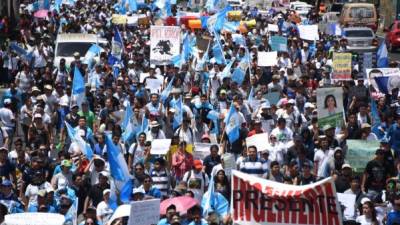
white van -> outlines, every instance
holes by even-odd
[[[74,59],[73,55],[75,52],[79,52],[82,60],[83,60],[86,53],[92,44],[98,44],[103,50],[108,44],[107,39],[99,38],[93,34],[68,33],[63,34],[58,34],[55,46],[55,53],[54,66],[57,67],[59,66],[60,59],[63,58],[66,60],[66,66],[69,66]],[[98,62],[100,58],[95,57],[96,62]]]

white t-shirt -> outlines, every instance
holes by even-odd
[[[333,150],[326,150],[324,151],[320,149],[318,149],[315,153],[314,158],[314,162],[318,162],[318,172],[322,171],[322,167],[324,166],[325,161],[329,159],[329,158],[333,156],[334,152]]]
[[[271,131],[271,135],[274,135],[277,139],[279,142],[286,143],[292,140],[293,138],[293,131],[286,127],[284,129],[280,129],[278,126]]]
[[[15,119],[13,112],[10,109],[3,107],[4,108],[0,108],[0,119],[4,126],[9,127],[13,127],[16,125],[11,121]]]
[[[144,145],[142,146],[139,144],[132,144],[129,149],[128,152],[130,154],[134,154],[134,159],[132,163],[134,164],[132,165],[127,165],[129,166],[133,166],[142,159],[144,158]],[[135,146],[137,146],[136,149],[135,151]]]
[[[104,224],[106,224],[111,217],[113,213],[113,211],[110,207],[105,201],[101,201],[97,206],[96,212],[98,217],[102,217],[101,223]]]
[[[37,197],[39,190],[46,190],[52,187],[50,183],[46,181],[47,182],[45,182],[39,186],[34,185],[30,184],[27,187],[25,193],[25,197],[27,197],[29,201],[29,205],[30,205],[37,202]]]
[[[356,218],[356,222],[361,224],[362,225],[373,225],[372,221],[371,220],[371,219],[366,218],[365,215],[361,215]],[[378,221],[378,223],[379,225],[382,223]]]

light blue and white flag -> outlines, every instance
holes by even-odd
[[[380,45],[378,50],[377,53],[377,67],[379,68],[383,68],[388,67],[389,64],[388,53],[385,41],[382,41],[381,45]]]
[[[81,73],[77,67],[75,67],[74,70],[74,76],[72,86],[72,88],[71,105],[75,102],[80,108],[82,103],[85,98],[85,84],[84,79]]]
[[[121,60],[122,54],[124,52],[124,48],[123,41],[122,37],[117,26],[114,26],[114,36],[112,42],[112,47],[111,54],[116,58],[119,60]]]
[[[239,139],[240,133],[239,128],[240,130],[241,123],[240,125],[239,115],[233,104],[231,104],[230,109],[224,121],[225,125],[225,131],[230,143],[232,143]]]
[[[105,139],[107,149],[107,153],[111,176],[114,179],[111,186],[110,203],[111,208],[115,209],[117,207],[117,203],[118,199],[125,203],[129,203],[131,194],[132,192],[133,184],[130,173],[129,174],[128,166],[125,160],[124,156],[120,151],[114,144],[110,138],[110,137],[106,136]]]

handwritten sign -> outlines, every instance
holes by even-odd
[[[352,70],[352,54],[350,53],[334,53],[333,56],[333,70],[332,79],[337,80],[352,80],[351,74]]]
[[[152,142],[151,154],[156,155],[165,155],[169,150],[171,143],[171,139],[154,139]]]
[[[160,199],[150,199],[152,200],[140,201],[132,202],[131,205],[131,209],[128,224],[131,225],[144,225],[157,224],[160,218],[159,219],[160,205]]]

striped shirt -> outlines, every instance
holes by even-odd
[[[160,171],[153,170],[150,172],[150,176],[152,177],[153,182],[152,186],[158,189],[159,189],[163,196],[164,195],[168,195],[168,193],[170,186],[170,182],[169,175],[166,171],[165,169]]]
[[[260,177],[266,177],[268,173],[268,164],[265,160],[258,158],[255,159],[257,160],[252,160],[248,157],[247,156],[240,164],[240,171],[246,173],[254,175]]]

